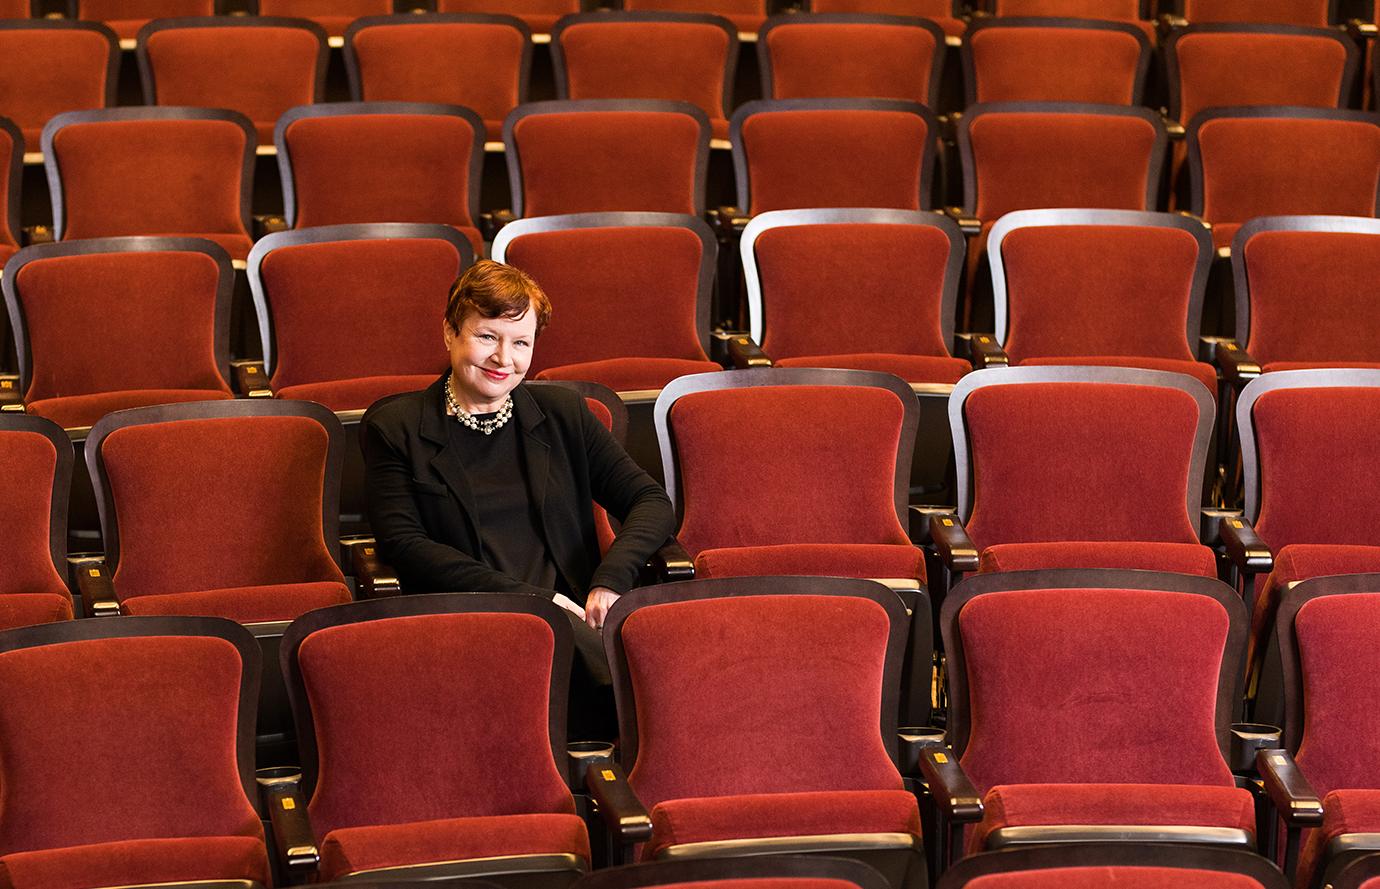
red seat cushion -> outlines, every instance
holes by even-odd
[[[1199,380],[1215,396],[1217,389],[1217,378],[1215,366],[1204,362],[1161,358],[1130,356],[1059,356],[1046,358],[1031,358],[1019,362],[1023,366],[1038,365],[1048,366],[1061,365],[1115,367],[1125,367],[1172,372],[1191,376]]]
[[[998,786],[991,789],[984,800],[984,818],[970,836],[968,846],[969,853],[981,850],[991,832],[1007,827],[1059,825],[1181,825],[1241,829],[1254,836],[1255,824],[1254,802],[1248,791],[1232,786],[1106,783],[1102,784],[1035,784]]]
[[[227,390],[150,389],[95,393],[37,400],[26,405],[26,412],[47,418],[67,429],[91,426],[107,414],[118,410],[164,404],[231,399],[235,397]]]
[[[89,887],[147,884],[200,880],[251,880],[269,886],[269,871],[266,851],[262,841],[254,837],[218,836],[157,839],[137,839],[64,848],[13,853],[0,858],[0,885],[8,889],[85,889]]]
[[[999,544],[986,548],[980,558],[980,572],[988,572],[1072,568],[1094,568],[1151,570],[1211,577],[1217,577],[1216,557],[1212,550],[1205,545],[1156,542],[1059,541],[1061,542]]]
[[[1261,370],[1266,373],[1291,370],[1327,368],[1332,369],[1346,369],[1350,368],[1371,369],[1380,368],[1380,363],[1360,361],[1279,361],[1266,363]]]
[[[1196,889],[1261,889],[1262,884],[1252,877],[1237,873],[1169,867],[1098,866],[1055,868],[984,875],[965,883],[966,889],[1104,889],[1109,886],[1118,889],[1182,889],[1187,886]]]
[[[1326,794],[1323,800],[1324,814],[1323,823],[1320,828],[1306,832],[1298,870],[1299,886],[1312,885],[1311,876],[1324,858],[1327,844],[1338,836],[1351,833],[1371,833],[1380,832],[1380,790],[1335,790]]]
[[[275,394],[277,398],[315,401],[334,411],[345,411],[366,409],[376,401],[387,396],[399,393],[417,391],[427,388],[436,378],[437,374],[422,375],[375,376],[357,379],[339,380],[300,384],[281,388]]]
[[[784,544],[764,546],[749,546],[703,550],[694,558],[695,576],[712,577],[799,575],[869,578],[912,578],[923,582],[926,578],[923,551],[914,546],[875,544]]]
[[[853,369],[891,373],[911,383],[931,383],[948,384],[957,383],[972,367],[968,361],[947,356],[879,354],[850,354],[792,357],[775,360],[775,365],[783,367],[811,367]]]
[[[548,368],[538,373],[535,378],[541,380],[572,380],[598,382],[616,391],[659,389],[680,376],[723,370],[721,366],[714,362],[685,359],[639,358],[614,358],[566,365]]]
[[[357,871],[425,863],[521,855],[569,854],[577,856],[587,863],[590,858],[589,838],[584,822],[577,816],[569,814],[516,814],[510,815],[457,818],[400,824],[335,829],[324,837],[321,848],[321,880],[332,880]]]
[[[244,623],[291,620],[310,610],[351,601],[349,590],[343,584],[335,582],[304,583],[246,587],[128,597],[121,599],[121,610],[128,615],[175,615],[220,617]]]
[[[670,800],[659,803],[651,811],[653,833],[641,852],[641,859],[653,859],[663,848],[681,844],[751,838],[871,833],[904,833],[920,839],[921,829],[916,799],[910,792],[901,790],[866,790],[755,794]]]
[[[1289,584],[1313,578],[1349,574],[1380,572],[1380,546],[1329,544],[1286,544],[1275,554],[1273,570],[1258,588],[1261,592],[1261,598],[1252,612],[1252,640],[1254,645],[1264,645],[1264,634],[1269,632],[1277,605]]]
[[[18,627],[72,619],[74,615],[71,598],[67,595],[56,593],[11,593],[0,595],[0,629],[9,629]]]

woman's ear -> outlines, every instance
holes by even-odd
[[[448,352],[451,347],[452,341],[458,332],[453,329],[448,319],[443,319],[443,342]]]

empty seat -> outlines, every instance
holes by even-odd
[[[690,102],[704,112],[710,122],[714,139],[726,140],[728,133],[727,109],[732,106],[734,77],[738,56],[738,36],[731,22],[715,15],[656,12],[603,12],[563,17],[552,30],[552,53],[559,99],[654,99]]]
[[[503,125],[513,212],[522,217],[613,211],[637,211],[698,215],[703,214],[711,128],[705,113],[689,103],[653,100],[569,100],[526,104],[513,111]]]
[[[992,229],[988,247],[992,273],[996,339],[1014,365],[1110,365],[1169,371],[1195,377],[1215,395],[1218,382],[1214,365],[1195,360],[1212,249],[1210,234],[1199,222],[1176,214],[1107,210],[1026,210],[1005,215]]]
[[[1050,101],[1140,105],[1153,48],[1142,27],[1125,22],[1062,18],[1006,18],[978,18],[963,36],[962,55],[968,104],[999,102]]]
[[[1111,885],[1126,889],[1178,889],[1187,885],[1200,889],[1289,889],[1290,883],[1268,860],[1250,851],[1213,847],[1185,848],[1162,844],[1119,843],[1102,846],[1034,846],[977,854],[953,865],[938,882],[937,889],[1054,889],[1095,889]]]
[[[73,618],[73,602],[65,580],[67,544],[67,503],[73,468],[73,445],[60,426],[42,418],[5,413],[0,414],[0,460],[6,468],[6,483],[0,487],[0,533],[6,541],[6,557],[0,565],[0,628],[6,629]]]
[[[326,30],[332,38],[340,37],[354,20],[368,16],[388,15],[394,11],[394,0],[257,0],[257,15],[268,16],[295,17],[311,20]]]
[[[234,260],[243,261],[251,246],[250,204],[256,137],[252,122],[236,112],[201,108],[164,107],[160,108],[117,108],[63,113],[52,118],[43,129],[42,142],[53,208],[53,232],[58,241],[132,235],[197,236],[217,242]]]
[[[259,684],[260,656],[251,634],[229,622],[180,618],[74,621],[4,633],[0,640],[0,743],[5,751],[0,771],[5,803],[0,819],[0,874],[12,889],[83,889],[94,886],[167,885],[219,880],[269,882],[269,864],[259,815],[253,769],[254,702]],[[85,768],[72,767],[73,744],[82,745]]]
[[[1210,109],[1199,113],[1189,124],[1187,132],[1190,171],[1192,175],[1191,211],[1212,224],[1214,243],[1219,249],[1229,246],[1240,225],[1257,216],[1296,214],[1327,214],[1375,217],[1377,190],[1380,186],[1380,117],[1369,113],[1308,108],[1266,106]]]
[[[533,32],[544,34],[548,33],[561,16],[581,12],[581,0],[508,0],[496,5],[493,0],[434,0],[437,11],[443,13],[490,13],[499,11],[522,19]]]
[[[302,106],[288,111],[278,122],[275,134],[287,222],[294,229],[343,224],[395,222],[449,224],[470,239],[476,255],[482,251],[482,237],[477,227],[485,129],[483,121],[472,111],[456,106],[395,102],[367,102]]]
[[[20,357],[20,385],[26,410],[70,429],[88,427],[109,412],[139,406],[232,398],[229,386],[229,324],[232,272],[225,252],[208,241],[186,238],[119,238],[25,247],[8,266],[3,284]],[[93,332],[88,336],[74,336],[74,327]]]
[[[739,32],[755,34],[767,18],[768,0],[622,0],[621,8],[631,11],[658,11],[711,14],[722,17],[730,21]]]
[[[133,40],[141,27],[152,19],[181,17],[210,16],[218,12],[216,0],[75,0],[76,19],[100,21],[112,29],[122,41]]]
[[[322,879],[363,872],[382,881],[518,873],[526,885],[564,887],[590,864],[589,836],[571,794],[565,738],[565,713],[573,646],[571,624],[558,605],[536,596],[466,593],[400,597],[316,611],[292,623],[284,637],[282,651],[302,747],[303,787],[312,831],[321,850]],[[399,793],[408,786],[425,792]]]
[[[21,130],[26,151],[40,151],[41,130],[50,118],[65,111],[97,109],[115,104],[119,55],[118,39],[112,30],[99,23],[63,20],[39,19],[35,20],[6,20],[0,23],[0,114],[10,118]],[[29,0],[21,0],[26,8]]]
[[[339,421],[322,406],[306,402],[248,399],[125,410],[107,417],[93,428],[84,451],[100,507],[107,565],[121,614],[216,616],[251,624],[290,620],[311,609],[351,600],[335,557],[343,435]]]
[[[776,210],[755,217],[743,233],[743,256],[747,286],[750,334],[777,366],[850,368],[891,373],[926,391],[944,393],[970,369],[970,362],[953,356],[954,316],[963,263],[963,238],[955,222],[934,214],[896,210]],[[845,318],[907,319],[906,323],[851,324],[841,320]]]
[[[1191,23],[1210,22],[1225,22],[1278,24],[1325,27],[1331,24],[1331,15],[1335,0],[1176,0],[1175,4],[1181,17]]]
[[[0,161],[3,179],[0,183],[0,269],[19,249],[22,230],[20,197],[24,148],[24,139],[20,130],[8,118],[0,117]]]
[[[447,225],[381,224],[333,226],[270,234],[257,244],[248,262],[248,274],[256,305],[268,379],[275,397],[319,402],[335,411],[361,411],[386,395],[424,389],[449,368],[446,353],[436,346],[435,322],[444,315],[450,286],[474,258],[470,242]]]
[[[317,24],[299,19],[235,17],[152,21],[140,29],[136,49],[143,79],[145,102],[150,105],[187,106],[233,109],[249,118],[254,124],[260,145],[272,145],[274,126],[281,115],[294,106],[323,101],[328,53],[326,32]]]
[[[716,259],[716,242],[706,223],[696,218],[674,214],[603,213],[523,219],[503,227],[493,245],[493,259],[518,267],[539,282],[553,305],[553,322],[545,328],[528,374],[539,380],[589,380],[646,400],[677,376],[721,369],[709,359],[709,305]]]
[[[852,13],[875,14],[926,18],[937,24],[946,35],[946,43],[956,39],[966,29],[966,22],[960,15],[959,4],[951,0],[809,0],[807,10],[817,13]]]
[[[526,101],[532,49],[530,28],[520,19],[510,16],[459,13],[412,16],[382,16],[356,20],[345,33],[344,55],[354,102],[413,102],[458,105],[470,108],[484,120],[487,141],[501,141],[503,119],[518,105]]]
[[[936,107],[945,48],[945,33],[932,22],[917,18],[849,13],[817,13],[810,15],[783,15],[771,17],[762,27],[757,47],[764,99],[840,97],[870,97],[900,99]]]

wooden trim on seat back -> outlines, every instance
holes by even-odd
[[[1030,846],[969,856],[953,864],[936,883],[936,889],[962,889],[983,876],[1064,868],[1117,867],[1191,869],[1243,875],[1259,883],[1262,889],[1289,889],[1290,882],[1274,865],[1256,852],[1237,849],[1182,844],[1117,843],[1113,844],[1077,844],[1062,846]]]

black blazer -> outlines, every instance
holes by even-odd
[[[548,551],[575,599],[582,602],[589,588],[603,586],[622,594],[633,587],[640,567],[673,534],[674,515],[667,493],[630,458],[576,392],[559,387],[519,385],[513,392],[514,420],[521,428],[525,476],[537,502]],[[369,516],[381,555],[394,567],[405,592],[517,592],[550,596],[554,593],[513,579],[483,562],[476,504],[461,456],[448,447],[450,419],[444,411],[444,376],[425,390],[378,404],[366,413],[362,424]],[[601,561],[591,506],[596,502],[623,525],[608,554]]]

